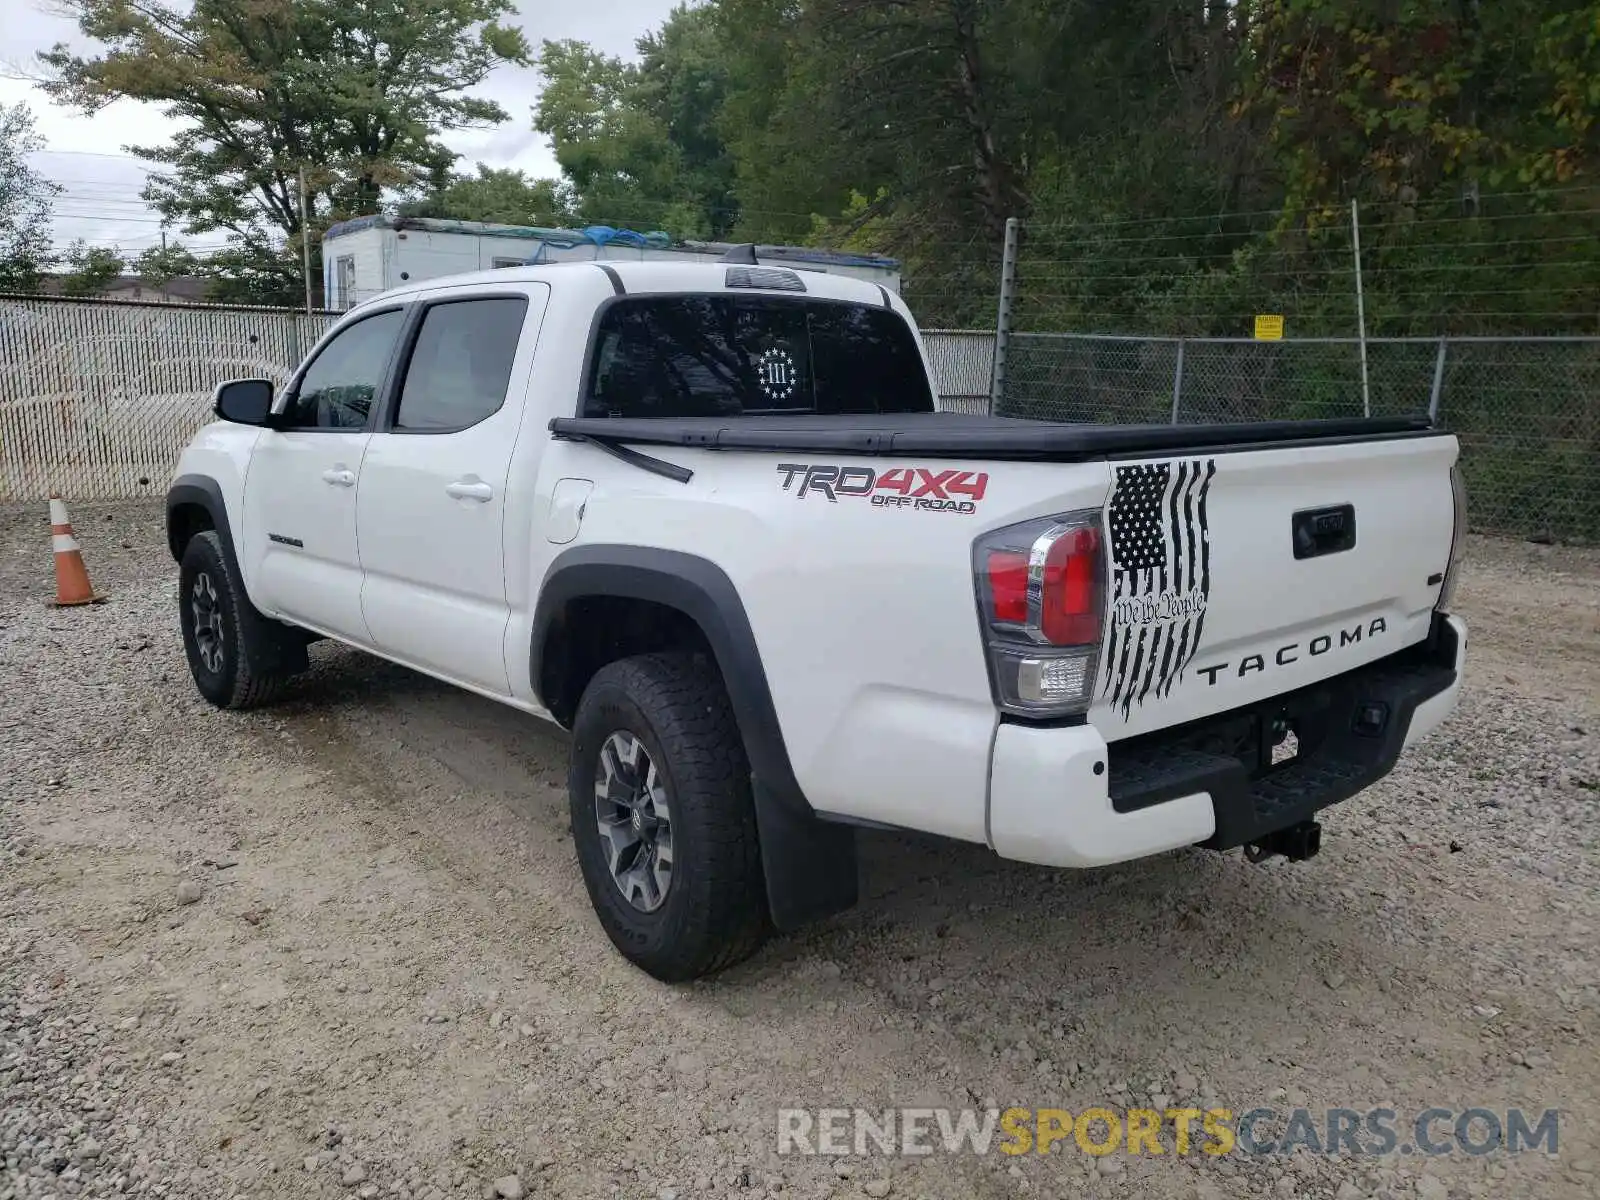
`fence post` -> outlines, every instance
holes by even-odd
[[[1185,339],[1179,338],[1176,344],[1176,359],[1171,402],[1171,424],[1176,425],[1178,420],[1183,375],[1185,346]]]
[[[1018,218],[1008,218],[1005,227],[1004,246],[991,381],[989,412],[992,416],[999,406],[1005,388],[1007,355],[1015,287],[1016,264],[1020,225]]]
[[[1447,337],[1440,336],[1439,341],[1429,405],[1429,418],[1431,423],[1436,423],[1441,399],[1447,348]]]
[[[1359,230],[1358,201],[1353,198],[1351,202],[1351,222],[1353,249],[1360,357],[1360,365],[1363,400],[1363,416],[1371,417],[1368,373],[1367,339],[1364,312],[1364,296],[1362,282]]]
[[[305,311],[308,317],[313,312],[313,285],[311,271],[311,258],[309,212],[305,171],[302,164],[298,173],[300,218],[301,222],[302,254],[305,296]]]

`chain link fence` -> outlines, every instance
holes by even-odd
[[[1354,338],[1292,339],[1171,338],[1047,333],[1008,334],[1007,373],[997,415],[1061,421],[1132,423],[1203,423],[1432,413],[1459,436],[1474,528],[1487,532],[1600,542],[1600,337],[1367,339],[1368,403],[1363,402],[1360,343]]]
[[[1210,423],[1362,416],[1364,411],[1359,342],[1355,339],[1326,338],[1271,341],[1034,333],[1009,335],[1008,370],[1000,411],[1003,415],[1040,419],[1100,422]],[[1437,339],[1374,339],[1367,342],[1370,415],[1399,415],[1429,411],[1440,345]]]
[[[989,412],[994,351],[996,336],[993,331],[951,330],[924,330],[923,339],[941,410],[983,415]]]
[[[284,381],[334,316],[272,309],[0,297],[0,500],[37,500],[55,489],[78,499],[117,499],[161,494],[184,445],[208,419],[210,391],[221,379],[250,376]],[[1368,339],[1369,410],[1375,415],[1433,412],[1460,437],[1475,529],[1600,543],[1600,338]],[[999,415],[1079,422],[1211,422],[1349,416],[1363,412],[1359,344],[1353,339],[1252,340],[1011,333]],[[970,330],[927,330],[923,337],[943,410],[988,413],[996,334]]]
[[[209,400],[216,383],[234,377],[265,377],[281,384],[333,317],[287,310],[152,304],[121,301],[0,297],[0,500],[36,500],[55,490],[77,499],[120,499],[163,494],[182,448],[210,417]]]
[[[1515,535],[1600,543],[1600,338],[1540,339],[1450,339],[1442,371],[1440,417],[1459,437],[1474,526]]]

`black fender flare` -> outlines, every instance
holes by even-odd
[[[227,508],[220,485],[212,477],[195,474],[187,474],[177,477],[169,488],[166,497],[166,530],[169,549],[174,561],[181,561],[185,544],[181,541],[182,525],[175,519],[179,508],[195,504],[207,512],[228,556],[236,562],[230,523]]]
[[[592,596],[618,597],[648,601],[679,610],[695,622],[705,637],[723,677],[754,774],[784,799],[809,809],[793,773],[763,665],[745,609],[734,584],[720,567],[704,558],[681,552],[627,545],[594,545],[576,546],[559,554],[546,572],[538,594],[531,636],[530,682],[547,709],[549,698],[541,694],[541,655],[552,626],[570,601]]]
[[[242,583],[243,576],[232,535],[227,506],[219,483],[208,475],[186,474],[175,479],[168,490],[166,498],[166,532],[169,550],[175,562],[181,562],[185,551],[184,523],[177,518],[183,507],[197,506],[205,510],[220,541],[222,553],[229,568]],[[269,637],[266,664],[290,673],[307,670],[306,646],[319,636],[295,629],[293,637],[284,636],[291,628],[258,612],[246,590],[245,600],[253,619],[276,636]]]
[[[852,906],[858,895],[855,837],[851,827],[819,820],[794,775],[757,642],[737,589],[724,570],[708,559],[684,552],[621,544],[585,544],[562,551],[546,571],[538,594],[530,638],[529,679],[542,704],[541,655],[552,627],[569,602],[594,595],[645,600],[678,610],[696,624],[709,646],[724,681],[751,768],[758,830],[773,924],[784,930]]]

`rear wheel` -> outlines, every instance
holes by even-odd
[[[606,933],[624,956],[657,979],[676,983],[709,974],[750,956],[765,938],[769,924],[746,755],[720,678],[707,660],[686,654],[652,654],[622,660],[600,669],[584,692],[574,721],[569,789],[573,833],[587,890]]]
[[[211,703],[222,708],[245,709],[268,703],[280,692],[293,667],[296,648],[303,658],[303,645],[294,641],[294,632],[262,616],[249,601],[215,530],[198,533],[188,542],[180,563],[180,628],[189,665],[198,690]]]

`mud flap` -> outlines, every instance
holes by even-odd
[[[808,809],[784,800],[755,778],[752,783],[761,855],[772,924],[780,931],[789,931],[855,906],[859,896],[855,830],[849,826],[820,820]]]

